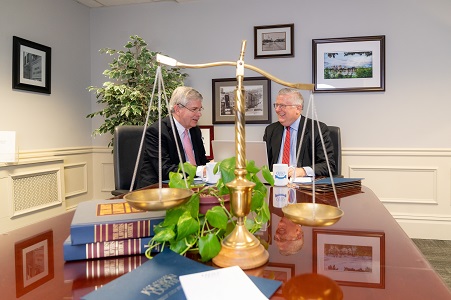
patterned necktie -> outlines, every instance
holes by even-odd
[[[183,142],[183,146],[185,150],[188,160],[191,164],[195,166],[196,164],[194,153],[191,141],[187,129],[185,129],[184,133]]]
[[[290,126],[286,127],[286,132],[284,145],[283,150],[282,164],[290,164]]]

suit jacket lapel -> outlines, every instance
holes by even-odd
[[[185,162],[186,160],[184,152],[184,150],[182,142],[177,130],[175,130],[175,134],[177,141],[174,140],[174,134],[172,124],[170,118],[173,116],[166,116],[162,121],[166,124],[169,136],[169,139],[173,142],[174,146],[173,150],[172,148],[171,150],[178,159],[177,145],[179,146],[181,153],[182,162]]]
[[[279,156],[282,142],[284,127],[279,123],[278,124],[279,126],[275,127],[273,135],[274,139],[273,146],[274,144],[273,151],[273,164],[277,163],[278,161]]]

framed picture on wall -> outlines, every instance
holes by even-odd
[[[51,93],[51,48],[37,43],[14,36],[13,39],[13,61],[12,80],[14,89],[18,89],[49,94]]]
[[[200,130],[201,128],[202,137],[206,154],[207,159],[212,160],[213,158],[212,143],[211,143],[214,139],[214,126],[210,125],[199,125]]]
[[[376,288],[385,288],[385,232],[358,231],[340,230],[318,229],[314,228],[312,231],[313,235],[313,272],[327,276],[333,279],[340,285]]]
[[[271,111],[270,107],[271,103],[271,81],[264,77],[250,77],[244,78],[243,82],[245,93],[245,119],[247,124],[261,124],[270,123],[271,119]],[[233,124],[235,121],[235,91],[237,83],[236,78],[222,78],[220,79],[212,79],[213,119],[213,124]]]
[[[385,91],[385,36],[380,36],[371,36],[340,38],[316,39],[312,40],[313,74],[314,92],[362,92]]]
[[[281,25],[257,26],[254,27],[254,58],[264,58],[287,57],[294,57],[294,24],[279,24]]]

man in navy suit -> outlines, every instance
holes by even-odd
[[[271,171],[273,164],[280,163],[285,163],[296,168],[296,177],[307,176],[329,176],[329,172],[327,167],[326,156],[329,162],[332,174],[334,172],[335,166],[333,145],[329,135],[329,130],[326,124],[318,121],[314,123],[314,136],[312,133],[312,120],[301,115],[302,114],[304,101],[302,95],[298,90],[289,88],[283,88],[279,92],[274,105],[276,113],[278,117],[278,121],[267,126],[264,133],[263,140],[266,140],[269,166]],[[300,150],[299,160],[296,161],[296,156],[301,138],[305,121],[307,123]],[[285,159],[284,156],[284,150],[285,140],[288,140],[287,146],[289,149]],[[320,134],[323,136],[325,151],[322,145]],[[289,177],[293,176],[293,170],[289,169]],[[314,143],[314,154],[312,148],[312,138]],[[317,122],[321,125],[319,132]],[[315,171],[313,171],[313,156],[314,158],[314,165]],[[291,138],[286,138],[288,134]]]
[[[208,162],[202,138],[201,130],[197,125],[203,111],[202,102],[203,98],[201,94],[191,87],[182,86],[175,89],[171,97],[169,105],[169,110],[173,118],[175,128],[171,125],[170,115],[161,120],[161,162],[162,180],[168,180],[170,171],[177,171],[180,161],[176,143],[176,138],[181,154],[181,158],[183,162],[189,161],[192,164],[198,166],[198,172],[200,175],[203,166]],[[140,171],[137,187],[140,188],[159,182],[159,123],[158,121],[150,126],[146,130],[142,165]],[[185,146],[185,134],[187,140],[191,146]]]

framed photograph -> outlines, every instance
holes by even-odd
[[[243,83],[245,91],[245,119],[247,124],[265,124],[271,122],[271,81],[264,77],[247,77],[249,78],[244,78]],[[212,79],[213,119],[213,124],[233,124],[235,121],[235,112],[234,108],[235,104],[235,91],[237,83],[236,78],[224,78],[220,79]]]
[[[212,160],[213,158],[212,142],[214,139],[214,126],[210,125],[200,125],[199,128],[201,129],[202,137],[206,154],[207,159]]]
[[[314,39],[312,42],[313,74],[314,92],[362,92],[385,91],[385,36],[365,36],[363,37],[335,38],[323,39]]]
[[[12,81],[13,89],[18,89],[49,94],[51,93],[51,48],[37,43],[14,36],[13,39],[13,68],[12,72],[13,76]]]
[[[15,253],[16,297],[18,298],[46,282],[54,278],[53,238],[53,231],[50,230],[22,241],[15,244]]]
[[[279,24],[281,25],[259,26],[254,26],[254,58],[264,58],[287,57],[294,57],[294,24]]]
[[[385,236],[384,232],[355,231],[340,230],[314,229],[313,230],[313,272],[325,275],[331,278],[341,285],[366,287],[375,288],[385,288]]]

